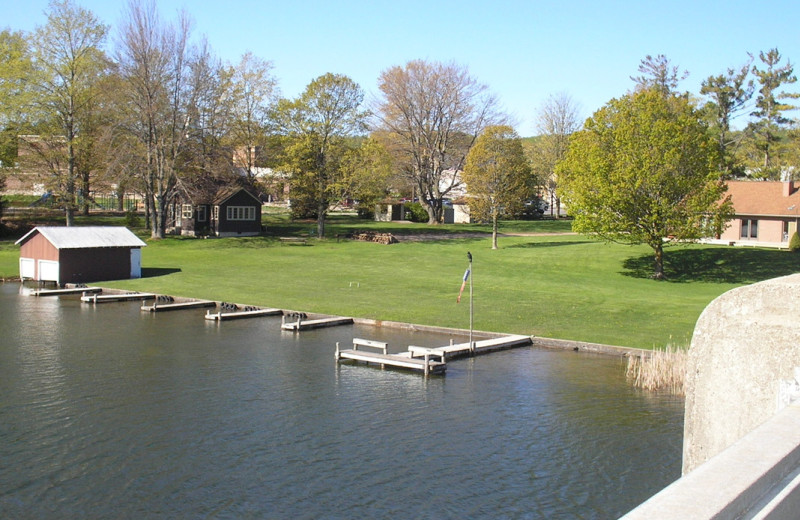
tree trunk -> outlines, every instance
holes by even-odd
[[[497,210],[494,210],[492,216],[492,249],[497,251],[498,247],[497,241],[498,229],[498,219]]]
[[[324,202],[319,202],[317,210],[317,238],[324,238],[325,228],[325,221],[327,206]]]
[[[654,252],[654,269],[653,278],[657,280],[664,280],[663,255],[663,247],[660,241],[656,244],[652,245]]]

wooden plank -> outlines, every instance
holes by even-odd
[[[388,343],[373,340],[369,340],[358,338],[353,338],[353,350],[357,350],[359,346],[380,349],[384,354],[388,354]]]
[[[529,336],[515,335],[511,335],[477,341],[475,341],[475,355],[485,354],[490,352],[522,346],[531,345],[532,341]],[[413,357],[423,356],[427,351],[430,355],[434,352],[442,355],[442,359],[461,357],[471,355],[469,342],[430,348],[410,346],[409,351]]]
[[[212,307],[216,306],[216,302],[212,301],[206,301],[202,300],[200,301],[195,301],[175,303],[165,303],[159,304],[156,302],[150,306],[142,306],[141,310],[145,312],[158,312],[178,310]]]
[[[205,316],[206,320],[220,321],[255,317],[279,315],[284,312],[280,309],[274,309],[271,308],[267,309],[260,309],[248,311],[240,311],[225,313],[219,312],[214,314],[207,312]]]
[[[401,355],[376,353],[376,352],[352,350],[337,351],[337,359],[347,359],[402,368],[425,371],[426,362],[422,359],[409,357]],[[432,373],[443,373],[446,369],[446,363],[432,360],[428,362],[428,370]]]
[[[85,295],[80,298],[82,302],[95,304],[100,303],[147,300],[155,299],[157,295],[153,293],[130,293],[126,294],[111,294],[103,295],[97,294],[89,295]]]
[[[82,288],[54,289],[47,289],[33,290],[30,294],[34,296],[56,296],[63,295],[99,293],[102,292],[102,288],[98,287],[86,287]]]
[[[302,320],[290,322],[284,322],[281,326],[282,330],[298,331],[317,328],[330,327],[354,323],[352,318],[334,317],[334,318],[330,318],[306,320]]]

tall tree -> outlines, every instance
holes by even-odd
[[[33,116],[31,109],[33,92],[31,86],[33,71],[33,59],[31,50],[28,45],[29,36],[22,32],[13,32],[7,29],[0,32],[0,162],[3,167],[13,167],[17,159],[17,135],[24,133],[23,129]]]
[[[708,77],[702,84],[700,93],[706,96],[709,100],[706,108],[711,117],[712,125],[712,131],[716,132],[720,153],[720,170],[729,176],[735,169],[734,150],[741,140],[742,132],[733,138],[731,131],[731,122],[746,106],[754,92],[754,83],[749,77],[750,68],[752,61],[752,55],[750,61],[738,69],[728,68],[727,73]]]
[[[393,161],[391,155],[381,142],[373,138],[367,138],[361,142],[361,145],[346,152],[341,162],[342,180],[342,187],[341,191],[344,197],[353,199],[358,201],[358,210],[360,215],[369,215],[373,213],[376,204],[387,197],[391,178],[393,174]]]
[[[666,96],[677,91],[678,83],[689,76],[688,71],[680,71],[678,66],[672,65],[669,59],[664,54],[660,54],[654,57],[648,54],[641,62],[638,68],[640,76],[631,76],[631,78],[636,84],[636,90],[641,90],[654,89]]]
[[[89,132],[91,125],[88,121],[91,108],[100,92],[97,86],[102,78],[107,64],[101,48],[106,37],[107,29],[92,12],[77,6],[70,0],[53,0],[49,6],[46,25],[38,28],[35,33],[36,44],[34,54],[36,102],[45,116],[53,122],[52,131],[55,135],[64,138],[63,150],[66,155],[66,163],[60,171],[52,171],[56,189],[66,214],[66,225],[74,225],[74,217],[78,204],[76,196],[78,180],[78,150],[82,143],[91,139]]]
[[[502,213],[513,213],[515,209],[521,209],[525,202],[535,191],[536,182],[532,175],[532,171],[518,135],[510,126],[501,125],[487,127],[478,138],[467,156],[463,176],[468,188],[470,213],[472,217],[492,220],[492,249],[497,249],[498,221]]]
[[[539,137],[534,144],[534,168],[543,182],[548,193],[551,215],[559,218],[561,201],[558,195],[558,182],[555,172],[556,164],[564,158],[568,148],[570,135],[581,128],[580,109],[568,93],[563,92],[550,96],[540,108],[537,113],[536,127],[539,133]]]
[[[239,64],[233,69],[232,86],[232,107],[231,142],[238,151],[239,162],[245,170],[249,179],[254,180],[254,169],[258,163],[263,162],[264,158],[259,157],[259,152],[264,149],[266,134],[269,124],[270,112],[277,100],[278,94],[277,79],[272,75],[273,64],[248,52],[242,56]]]
[[[776,146],[781,139],[780,132],[792,121],[783,115],[788,111],[796,109],[796,106],[780,101],[786,99],[799,98],[800,94],[783,92],[780,90],[783,86],[795,83],[797,79],[793,72],[793,65],[787,61],[786,65],[780,66],[781,56],[777,48],[764,52],[760,52],[759,58],[765,68],[761,69],[755,64],[752,70],[760,86],[756,100],[756,109],[750,114],[758,119],[752,125],[756,139],[756,146],[763,154],[763,161],[761,165],[761,174],[765,177],[777,177],[778,173],[775,167]]]
[[[654,251],[654,279],[664,278],[663,249],[667,236],[678,241],[718,235],[730,211],[730,200],[721,203],[726,187],[717,168],[717,147],[707,128],[686,98],[682,96],[665,96],[657,88],[638,92],[611,101],[588,120],[583,130],[574,134],[566,157],[557,168],[561,181],[560,189],[574,216],[573,229],[614,242],[649,245]]]
[[[317,236],[324,237],[326,213],[332,201],[336,196],[341,174],[338,163],[346,148],[345,139],[363,132],[366,113],[359,109],[365,95],[358,84],[345,75],[327,73],[313,80],[296,100],[281,100],[277,106],[276,119],[282,132],[288,140],[285,166],[293,173],[292,190],[306,198],[307,202],[316,206]]]
[[[429,224],[439,224],[443,217],[443,199],[461,183],[457,172],[462,169],[468,152],[478,135],[486,126],[502,123],[504,118],[499,109],[496,97],[490,93],[487,86],[480,83],[462,66],[417,60],[413,60],[402,67],[397,66],[384,70],[379,77],[379,87],[382,97],[378,100],[375,108],[377,129],[391,142],[390,149],[397,150],[396,164],[403,171],[418,193],[420,202],[429,214]]]
[[[195,93],[190,87],[190,63],[191,55],[189,46],[190,24],[185,12],[180,14],[177,25],[164,24],[158,15],[154,1],[146,0],[141,3],[131,0],[127,7],[127,16],[122,25],[117,59],[125,87],[127,114],[123,129],[140,144],[129,148],[144,153],[144,171],[139,172],[145,194],[145,202],[152,215],[150,222],[152,238],[164,238],[167,219],[167,205],[175,187],[189,122],[188,109],[194,102]]]

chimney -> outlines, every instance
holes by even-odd
[[[790,196],[797,191],[797,187],[794,185],[794,181],[789,180],[791,181],[787,181],[783,182],[783,195],[784,197],[788,197]]]

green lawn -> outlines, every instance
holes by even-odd
[[[348,217],[332,217],[327,238],[302,245],[280,243],[277,236],[306,236],[314,226],[312,222],[291,222],[283,215],[267,215],[268,236],[253,238],[207,239],[172,238],[149,242],[143,253],[143,279],[102,283],[106,286],[290,309],[467,329],[469,322],[467,293],[461,304],[455,302],[467,261],[466,251],[474,255],[474,279],[475,329],[527,334],[645,348],[687,344],[699,314],[712,299],[736,286],[800,271],[800,256],[783,251],[690,245],[668,249],[666,256],[668,282],[650,280],[651,256],[649,248],[604,244],[582,236],[557,234],[500,238],[500,250],[491,251],[489,238],[449,238],[445,240],[400,243],[388,246],[332,238],[354,229],[372,229],[403,234],[485,232],[488,228],[475,225],[430,227],[424,224],[372,223]],[[569,222],[536,222],[508,223],[502,231],[563,233],[569,229]],[[17,275],[18,248],[10,241],[0,242],[0,277]]]

